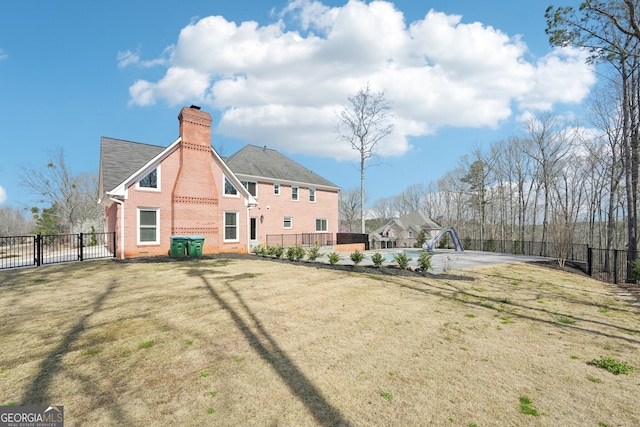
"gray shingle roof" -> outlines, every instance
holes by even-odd
[[[241,174],[278,180],[289,181],[339,189],[336,185],[318,175],[272,149],[267,149],[251,145],[248,145],[224,161],[235,174]],[[113,190],[152,159],[161,153],[166,147],[152,145],[106,137],[101,137],[101,144],[100,158],[99,197],[102,198],[106,192]]]
[[[106,192],[114,189],[153,158],[162,152],[166,147],[152,145],[105,137],[101,137],[101,141],[99,181],[100,185],[100,198]]]
[[[247,175],[262,178],[277,180],[283,180],[320,186],[338,188],[336,185],[285,156],[274,150],[253,145],[247,145],[235,154],[225,159],[226,163],[235,174]]]

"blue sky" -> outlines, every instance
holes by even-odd
[[[548,110],[580,118],[584,101],[597,79],[578,51],[552,49],[546,40],[544,13],[549,0],[514,1],[484,0],[401,0],[389,2],[281,0],[191,1],[128,1],[92,2],[72,0],[62,1],[9,2],[3,5],[0,25],[0,206],[29,207],[38,199],[19,184],[21,169],[47,165],[49,151],[63,147],[69,168],[75,174],[98,171],[100,136],[167,146],[178,136],[177,116],[182,106],[196,104],[212,114],[214,121],[213,146],[227,157],[248,143],[276,149],[345,189],[359,188],[359,176],[354,151],[340,143],[333,132],[337,112],[346,105],[347,97],[369,82],[374,90],[384,90],[394,109],[395,133],[381,142],[378,165],[367,169],[366,186],[370,201],[399,194],[409,185],[437,180],[456,166],[461,155],[521,131],[522,118]],[[578,5],[578,1],[564,0],[559,5]]]

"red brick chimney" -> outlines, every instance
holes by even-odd
[[[216,207],[218,203],[217,192],[212,170],[211,127],[211,115],[200,110],[199,106],[183,107],[178,117],[180,125],[180,134],[181,140],[179,149],[180,157],[180,167],[172,196],[173,223],[172,234],[185,236],[196,235],[205,237],[205,246],[209,246],[214,243],[214,235],[217,239],[218,228],[216,222]]]

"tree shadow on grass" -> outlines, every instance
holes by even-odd
[[[201,278],[211,296],[224,310],[228,312],[238,329],[242,333],[249,344],[261,358],[267,361],[288,387],[293,394],[302,402],[320,425],[329,426],[350,426],[351,424],[344,418],[339,410],[331,405],[322,394],[278,345],[262,325],[260,320],[256,317],[240,295],[230,284],[231,279],[226,282],[226,287],[233,293],[243,310],[251,318],[251,324],[247,323],[236,309],[223,298],[215,288],[199,270],[193,269],[189,274]]]
[[[63,355],[69,351],[73,344],[85,330],[86,325],[91,316],[101,311],[105,301],[114,291],[117,285],[114,280],[105,290],[105,291],[98,295],[92,305],[91,311],[80,317],[73,327],[68,332],[60,344],[49,353],[41,363],[38,372],[25,393],[20,403],[20,406],[31,405],[48,405],[53,403],[64,405],[64,402],[51,402],[51,398],[49,394],[49,390],[53,380],[57,373],[64,369],[62,366]],[[110,409],[113,413],[114,421],[121,425],[131,425],[131,420],[126,419],[126,416],[116,403],[111,403]],[[88,393],[95,392],[90,386],[91,378],[85,378],[87,384],[84,388]]]

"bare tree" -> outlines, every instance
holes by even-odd
[[[589,51],[591,62],[605,64],[616,78],[620,88],[620,104],[622,155],[626,195],[628,266],[628,275],[638,247],[638,228],[640,157],[640,26],[639,18],[640,0],[587,0],[582,2],[579,8],[550,6],[545,13],[547,21],[547,32],[551,44],[557,46],[576,46]]]
[[[339,214],[341,227],[352,233],[354,229],[357,226],[359,213],[362,205],[361,193],[356,189],[350,189],[348,190],[342,190],[339,195]]]
[[[563,162],[572,149],[575,135],[569,127],[560,121],[558,117],[546,114],[538,118],[531,118],[527,124],[527,133],[532,142],[532,150],[528,153],[538,165],[539,178],[543,192],[543,208],[542,241],[545,242],[550,211],[553,183],[561,169]]]
[[[96,200],[96,189],[97,177],[89,175],[74,176],[66,164],[63,148],[59,148],[49,153],[49,161],[45,168],[31,168],[23,167],[21,177],[23,185],[38,197],[37,204],[47,204],[52,207],[56,205],[56,210],[59,214],[60,224],[68,228],[69,232],[73,232],[77,227],[81,226],[87,221],[99,218],[99,210]]]
[[[389,123],[391,119],[390,113],[391,109],[390,104],[385,97],[384,92],[372,92],[368,83],[365,88],[359,90],[355,95],[348,98],[350,105],[341,112],[338,117],[339,121],[336,127],[336,132],[339,138],[349,143],[353,149],[359,153],[360,159],[359,169],[360,173],[360,185],[361,199],[364,200],[365,188],[365,175],[366,163],[375,153],[376,147],[379,142],[393,131],[393,124]],[[364,204],[360,209],[361,227],[361,232],[365,233],[365,217]]]
[[[31,233],[34,226],[33,220],[27,215],[25,209],[19,209],[8,206],[4,207],[0,207],[0,236],[13,236]]]

